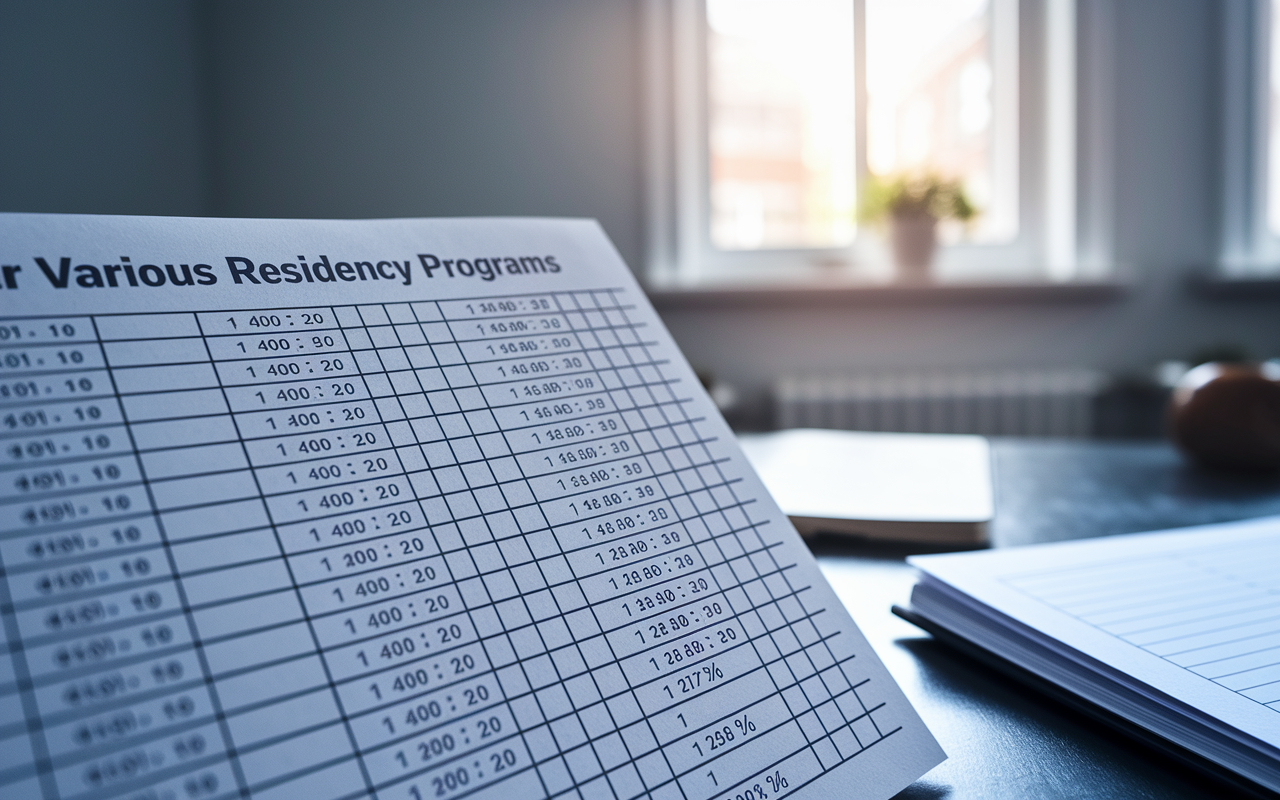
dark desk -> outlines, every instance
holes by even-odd
[[[903,560],[911,551],[825,540],[814,544],[821,568],[950,757],[899,797],[957,800],[1000,798],[1201,798],[1225,796],[1222,789],[1169,759],[1158,756],[1082,716],[987,671],[890,614],[889,604],[907,600],[915,575]],[[1238,478],[1207,474],[1187,466],[1167,445],[1021,440],[994,441],[997,515],[992,536],[994,547],[1107,535],[1280,514],[1280,478]]]

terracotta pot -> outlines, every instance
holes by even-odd
[[[937,246],[937,218],[927,214],[896,214],[890,216],[890,235],[898,281],[906,283],[922,283],[930,281],[932,265]]]
[[[1204,466],[1239,470],[1280,470],[1280,367],[1273,364],[1239,364],[1207,363],[1192,369],[1178,383],[1171,398],[1170,417],[1170,432],[1176,444],[1185,452]]]

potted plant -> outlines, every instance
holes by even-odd
[[[919,283],[928,281],[937,243],[937,224],[940,219],[952,218],[964,222],[973,218],[977,211],[968,198],[960,181],[946,179],[934,173],[902,174],[888,176],[873,176],[864,191],[859,216],[863,221],[883,224],[887,221],[897,275],[900,282]]]

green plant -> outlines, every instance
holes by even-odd
[[[864,190],[859,210],[859,219],[865,222],[880,222],[891,216],[931,216],[936,219],[953,218],[963,222],[972,219],[977,212],[968,197],[960,181],[946,179],[934,173],[903,173],[887,176],[872,176]]]

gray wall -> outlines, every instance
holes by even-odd
[[[0,8],[0,204],[6,210],[332,217],[509,214],[594,216],[600,219],[629,263],[640,265],[644,235],[638,0],[436,0],[198,2],[47,2],[11,0]],[[783,371],[891,366],[1054,365],[1134,370],[1223,341],[1248,345],[1257,355],[1280,355],[1280,305],[1264,300],[1211,301],[1186,291],[1185,273],[1212,262],[1216,248],[1218,4],[1211,0],[1116,0],[1116,252],[1131,274],[1133,289],[1119,298],[1070,302],[1036,300],[924,303],[672,307],[663,314],[692,361],[755,395]]]
[[[216,207],[219,214],[239,216],[342,217],[505,215],[596,216],[631,263],[640,263],[643,153],[639,142],[637,4],[591,0],[461,0],[350,2],[339,0],[248,0],[211,4],[216,132]]]
[[[198,5],[190,0],[114,0],[110,2],[51,0],[8,0],[0,4],[0,211],[192,215],[212,214],[207,167],[211,140],[206,136],[202,57],[198,33]]]

